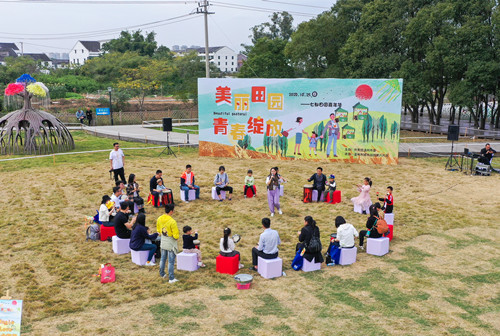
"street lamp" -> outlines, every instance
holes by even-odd
[[[109,99],[110,119],[111,117],[111,125],[114,125],[113,115],[112,106],[112,87],[108,87]]]

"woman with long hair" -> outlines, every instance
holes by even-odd
[[[278,173],[278,167],[274,167],[270,169],[270,174],[267,176],[266,181],[267,188],[268,204],[271,215],[269,216],[273,217],[275,212],[275,208],[277,209],[279,214],[283,214],[281,209],[279,200],[280,194],[280,181],[284,181]]]
[[[298,232],[299,238],[298,236],[299,242],[296,246],[296,252],[304,248],[307,249],[303,255],[304,258],[310,262],[314,259],[316,263],[322,263],[324,260],[321,251],[311,251],[310,245],[312,238],[315,237],[320,241],[320,231],[316,224],[316,221],[310,216],[306,216],[304,219],[304,225],[302,229]]]
[[[351,200],[356,208],[356,206],[361,209],[361,213],[363,214],[367,214],[369,207],[372,203],[369,193],[372,185],[372,181],[369,177],[365,177],[362,185],[356,185],[357,189],[360,193],[360,195],[351,199]]]
[[[133,202],[137,207],[138,212],[144,212],[144,200],[139,196],[140,190],[139,184],[136,181],[136,175],[134,174],[130,174],[128,179],[127,190],[127,195],[131,195],[131,199],[128,200],[134,201]]]
[[[113,205],[110,210],[107,205],[106,206],[107,202],[111,201],[111,198],[107,195],[103,195],[101,203],[99,209],[99,221],[106,227],[110,227],[114,225],[110,219],[115,213],[114,211],[115,207]]]
[[[139,213],[133,226],[129,245],[132,250],[137,251],[149,251],[146,266],[152,266],[156,265],[152,260],[153,257],[157,249],[157,245],[150,243],[146,243],[146,239],[153,241],[157,239],[159,233],[150,234],[149,228],[145,226],[146,219],[146,215],[143,213]]]
[[[241,264],[240,254],[239,252],[235,250],[235,244],[234,240],[230,237],[231,233],[231,229],[227,227],[223,230],[224,237],[220,239],[220,255],[224,256],[225,257],[233,257],[237,255],[238,257],[239,262],[239,266],[240,270],[245,265]]]

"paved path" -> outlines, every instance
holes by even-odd
[[[98,136],[108,137],[121,140],[166,145],[166,132],[161,131],[140,125],[122,125],[118,126],[100,126],[92,127],[84,126],[83,129]],[[411,156],[419,156],[448,155],[451,151],[451,142],[445,142],[443,143],[400,143],[399,150],[400,156],[407,156],[409,151]],[[198,134],[189,134],[189,144],[188,143],[187,134],[183,133],[169,132],[170,145],[182,144],[197,146],[199,142],[199,138]],[[467,147],[472,152],[478,153],[484,146],[487,140],[478,141],[474,142],[470,141],[461,140],[454,143],[454,153],[463,153],[464,147]],[[490,142],[493,148],[500,151],[500,142]],[[175,124],[174,126],[182,127],[183,124]]]

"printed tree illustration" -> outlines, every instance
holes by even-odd
[[[287,137],[282,136],[280,137],[279,138],[279,144],[281,151],[282,156],[286,156],[287,155],[288,141]]]
[[[399,131],[399,126],[397,122],[395,120],[391,125],[391,131],[390,129],[391,135],[391,139],[397,139]]]
[[[386,138],[387,128],[387,119],[383,116],[382,115],[379,121],[380,138],[384,139]]]
[[[238,140],[238,146],[239,146],[244,149],[246,149],[250,147],[251,145],[251,138],[247,133],[242,140]]]
[[[369,141],[370,133],[372,132],[373,124],[373,120],[369,113],[366,117],[363,121],[362,128],[362,130],[363,142],[367,142]],[[373,132],[372,134],[372,142],[373,140]]]
[[[5,90],[5,96],[18,96],[22,97],[24,101],[24,105],[22,109],[9,113],[0,119],[0,148],[2,154],[46,154],[74,149],[74,141],[69,131],[61,121],[49,113],[39,110],[35,110],[30,103],[33,96],[44,98],[48,96],[48,88],[42,83],[37,81],[28,74],[24,74],[14,82],[8,85]]]
[[[328,138],[328,132],[325,133],[325,137],[323,138],[319,138],[321,135],[325,127],[323,122],[322,120],[319,124],[315,125],[314,130],[318,137],[317,139],[319,143],[319,149],[320,151],[324,151],[326,147],[326,145]]]

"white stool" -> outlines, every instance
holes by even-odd
[[[188,191],[188,195],[189,201],[192,201],[196,199],[196,191],[195,189],[191,189]],[[180,192],[180,198],[182,201],[186,201],[185,198],[185,191],[181,189]]]
[[[284,185],[282,184],[278,187],[280,187],[280,197],[284,196]]]
[[[118,237],[116,235],[112,237],[112,248],[114,253],[119,254],[125,254],[129,253],[131,249],[130,249],[129,245],[130,243],[130,239],[122,239]]]
[[[258,273],[263,277],[268,279],[272,278],[279,277],[282,275],[282,259],[278,257],[273,259],[266,259],[259,257],[258,258]]]
[[[386,213],[385,215],[384,213],[384,218],[388,225],[393,225],[394,223],[394,213]]]
[[[216,187],[212,187],[212,198],[215,200],[219,200],[219,198],[216,192]],[[222,199],[226,199],[226,192],[223,190],[221,190],[220,193]]]
[[[356,260],[357,254],[357,250],[356,246],[351,248],[341,248],[340,256],[339,261],[339,265],[348,265],[353,264]]]
[[[305,272],[316,271],[321,269],[321,263],[315,263],[315,258],[313,258],[311,262],[304,258],[302,270]]]
[[[198,270],[199,265],[198,267],[197,254],[195,253],[188,253],[182,252],[178,254],[177,255],[177,270],[191,271],[195,271]]]
[[[317,201],[318,191],[319,190],[314,189],[312,192],[312,201],[315,202]],[[323,192],[321,195],[320,202],[323,202],[325,199]]]
[[[150,251],[139,251],[131,250],[131,254],[132,262],[140,266],[144,266],[146,263],[148,258],[149,252]],[[156,261],[154,255],[151,261],[152,262]]]
[[[366,253],[378,256],[382,256],[388,253],[389,251],[389,238],[385,237],[381,237],[383,238],[368,238],[367,240],[367,244]]]

